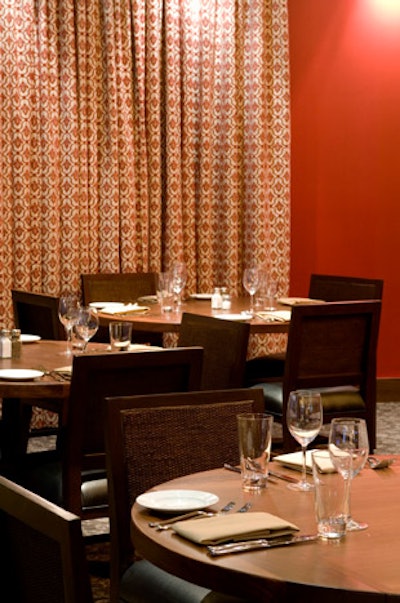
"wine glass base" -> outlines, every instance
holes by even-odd
[[[352,519],[351,519],[347,522],[346,527],[346,531],[360,531],[364,530],[368,528],[368,524],[364,522],[358,522]]]
[[[315,487],[314,484],[310,483],[306,481],[299,481],[298,483],[294,483],[288,484],[288,488],[292,490],[306,492],[314,490]]]

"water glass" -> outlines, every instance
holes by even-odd
[[[243,489],[247,491],[258,491],[267,486],[268,476],[268,465],[270,457],[272,437],[273,418],[272,415],[261,413],[242,413],[238,415],[238,422],[239,444],[242,484]]]
[[[341,539],[346,533],[346,528],[349,500],[349,490],[347,482],[340,473],[336,472],[322,473],[321,468],[326,464],[327,456],[327,451],[321,450],[311,452],[312,461],[315,501],[315,510],[318,532],[321,538],[326,539]]]
[[[157,297],[160,304],[161,313],[169,313],[173,311],[174,305],[174,296],[172,274],[169,272],[162,272],[158,274],[157,289]]]
[[[109,331],[111,347],[112,351],[128,351],[131,343],[132,333],[132,323],[128,322],[111,322],[109,325]]]

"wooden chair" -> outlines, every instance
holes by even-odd
[[[0,568],[1,584],[4,600],[14,601],[20,603],[92,603],[93,601],[83,542],[80,518],[64,510],[0,475],[0,537],[1,559]]]
[[[44,339],[51,340],[65,340],[65,331],[59,319],[58,314],[59,297],[40,293],[34,293],[26,291],[13,289],[11,292],[12,298],[15,327],[20,329],[24,333],[38,335]]]
[[[337,276],[320,274],[311,274],[310,280],[308,298],[315,299],[331,302],[365,300],[382,300],[384,280],[378,279],[370,279],[358,277]],[[252,359],[246,364],[246,381],[249,385],[266,381],[274,381],[283,377],[285,364],[286,352],[281,353],[271,354]]]
[[[21,329],[22,333],[36,335],[48,340],[66,340],[64,328],[59,319],[58,314],[59,297],[40,293],[34,293],[22,290],[13,289],[11,292],[12,296],[13,310],[15,327]],[[44,426],[43,428],[30,429],[30,436],[35,437],[56,434],[58,428]]]
[[[241,412],[263,412],[264,406],[262,390],[238,389],[201,392],[109,398],[105,399],[107,465],[109,485],[111,547],[111,602],[116,603],[123,590],[128,594],[134,588],[138,562],[132,564],[134,553],[130,537],[130,509],[137,496],[155,485],[189,473],[221,467],[224,462],[238,463],[239,457],[236,415]],[[158,570],[152,566],[156,574]]]
[[[250,324],[243,322],[237,322],[183,312],[178,340],[178,346],[201,346],[204,350],[202,381],[201,388],[207,390],[243,387],[250,328]]]
[[[371,279],[356,277],[338,276],[318,274],[311,274],[309,289],[309,297],[313,299],[320,299],[328,302],[345,301],[368,300],[382,300],[384,282],[380,279]]]
[[[121,302],[127,303],[137,301],[141,296],[156,295],[156,285],[157,273],[143,273],[106,273],[82,274],[81,279],[83,303],[87,305],[92,302],[104,301]],[[138,343],[148,343],[155,345],[162,346],[163,342],[162,334],[158,333],[137,331],[133,333],[133,340]],[[101,325],[93,340],[95,341],[108,342],[109,338],[108,327]]]
[[[74,356],[70,395],[61,432],[58,456],[54,459],[54,453],[25,455],[20,473],[24,485],[43,496],[85,519],[108,516],[108,499],[106,473],[104,433],[103,399],[108,396],[187,391],[199,389],[203,351],[201,348],[176,348],[157,351],[93,354]]]
[[[371,450],[375,449],[376,435],[376,357],[381,305],[381,301],[361,301],[357,302],[342,302],[294,306],[290,325],[284,376],[282,382],[271,382],[256,385],[263,388],[266,411],[272,414],[277,422],[283,423],[283,447],[285,451],[294,450],[295,443],[286,426],[286,410],[289,393],[297,389],[316,389],[321,391],[325,424],[335,417],[350,416],[364,418],[367,423]]]

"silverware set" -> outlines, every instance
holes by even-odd
[[[44,367],[43,366],[39,366],[36,370],[43,372],[45,376],[49,376],[53,378],[55,380],[61,382],[67,382],[71,380],[71,374],[64,372],[52,370],[48,370]]]
[[[198,510],[194,511],[178,516],[161,521],[149,522],[149,526],[159,531],[166,530],[170,529],[176,522],[192,519],[216,516],[227,513],[237,504],[233,501],[229,501],[220,511],[210,511]],[[236,511],[239,513],[244,513],[248,511],[252,506],[250,502],[248,502]]]

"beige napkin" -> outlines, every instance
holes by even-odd
[[[298,297],[282,297],[278,299],[279,304],[287,305],[291,306],[301,304],[317,304],[324,303],[323,300],[314,299],[310,298]]]
[[[66,366],[65,366],[54,369],[54,371],[61,374],[65,374],[70,376],[72,373],[72,365],[68,365]]]
[[[301,471],[303,466],[303,456],[302,452],[294,452],[296,453],[291,453],[275,456],[273,460],[289,468]],[[330,459],[329,452],[328,450],[319,451],[323,453],[324,458],[320,460],[319,469],[321,473],[332,473],[336,471]],[[312,450],[306,450],[306,467],[308,472],[312,473]]]
[[[134,303],[132,304],[126,304],[119,306],[105,306],[101,311],[108,314],[117,314],[119,315],[139,312],[145,312],[149,310],[149,306],[142,306]]]
[[[173,525],[173,530],[181,536],[198,544],[215,544],[233,541],[247,540],[259,538],[271,538],[289,534],[299,530],[297,526],[285,520],[271,514],[264,512],[252,512],[248,513],[235,513],[204,518],[182,521],[178,522]]]
[[[265,320],[269,320],[283,322],[290,321],[291,319],[291,310],[275,310],[271,311],[263,311],[257,312],[257,316]]]

